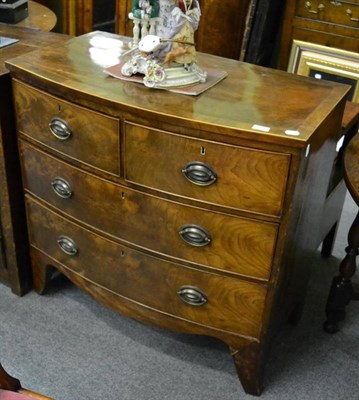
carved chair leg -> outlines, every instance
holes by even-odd
[[[345,250],[347,254],[340,264],[339,275],[333,279],[326,306],[326,313],[327,319],[324,324],[324,330],[330,333],[336,333],[339,329],[338,322],[345,320],[345,308],[352,299],[354,299],[354,291],[351,279],[356,270],[356,258],[359,253],[359,213],[358,213],[349,231],[348,238],[348,246]]]
[[[248,346],[241,348],[237,349],[230,347],[231,354],[233,358],[237,372],[239,378],[245,392],[252,395],[258,396],[262,393],[263,389],[263,363],[261,355],[261,349],[258,343],[253,343]]]

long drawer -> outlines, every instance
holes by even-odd
[[[27,204],[31,245],[45,253],[56,261],[90,281],[127,298],[168,314],[200,324],[253,337],[259,337],[266,292],[266,287],[258,284],[244,282],[238,279],[221,276],[184,267],[152,257],[105,239],[57,215],[28,197]]]
[[[13,84],[15,101],[17,113],[17,127],[20,132],[67,156],[102,170],[115,174],[119,174],[119,154],[120,150],[119,137],[119,120],[84,108],[54,97],[39,90],[30,87],[15,80]]]
[[[198,139],[194,139],[126,122],[124,129],[124,169],[125,179],[130,182],[162,191],[228,207],[273,215],[280,215],[282,208],[290,161],[290,155],[220,144]]]
[[[277,224],[253,220],[205,210],[180,204],[142,193],[94,176],[46,154],[25,142],[20,141],[20,149],[25,189],[58,209],[62,212],[98,230],[146,249],[178,259],[216,269],[228,271],[237,274],[263,279],[269,278],[278,228]]]

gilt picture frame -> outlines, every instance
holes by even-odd
[[[304,41],[294,40],[292,47],[287,71],[295,74],[312,77],[318,79],[324,79],[349,85],[353,88],[349,91],[348,100],[359,103],[359,53],[352,52],[335,48],[328,47]]]

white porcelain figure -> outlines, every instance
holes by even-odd
[[[147,87],[168,88],[182,86],[187,86],[206,81],[206,73],[199,68],[196,63],[196,52],[194,40],[194,33],[198,27],[201,14],[198,0],[134,0],[132,10],[129,16],[134,21],[133,38],[132,46],[136,48],[131,57],[123,66],[121,71],[123,75],[128,76],[138,73],[144,74],[143,82]]]

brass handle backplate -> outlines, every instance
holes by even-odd
[[[197,288],[192,286],[183,286],[178,290],[177,294],[180,296],[181,300],[190,305],[197,306],[201,306],[207,303],[208,300],[207,295]]]
[[[324,4],[320,3],[317,8],[317,10],[312,9],[312,5],[310,1],[306,1],[305,4],[306,9],[307,7],[308,12],[314,14],[318,14],[323,11],[324,11],[325,7]]]
[[[211,236],[209,232],[208,232],[203,228],[199,226],[193,224],[189,224],[184,226],[180,229],[179,233],[182,239],[187,243],[191,245],[196,247],[200,247],[208,245],[211,241]]]
[[[346,12],[346,13],[351,21],[355,22],[359,22],[359,18],[353,17],[353,13],[351,9],[347,9]]]
[[[64,179],[59,177],[55,177],[51,183],[51,185],[55,193],[60,197],[66,199],[71,197],[73,193],[73,189],[72,191],[70,184]]]
[[[216,173],[212,167],[202,162],[198,161],[194,161],[185,165],[182,172],[187,179],[191,182],[197,185],[202,186],[208,186],[212,184],[216,181],[217,177]]]
[[[49,124],[49,128],[52,134],[59,140],[66,140],[70,138],[72,134],[72,130],[68,123],[64,120],[58,117],[54,117]]]
[[[61,250],[66,254],[71,256],[75,256],[78,252],[78,249],[76,244],[73,239],[70,238],[64,235],[62,235],[58,237],[57,242]]]

